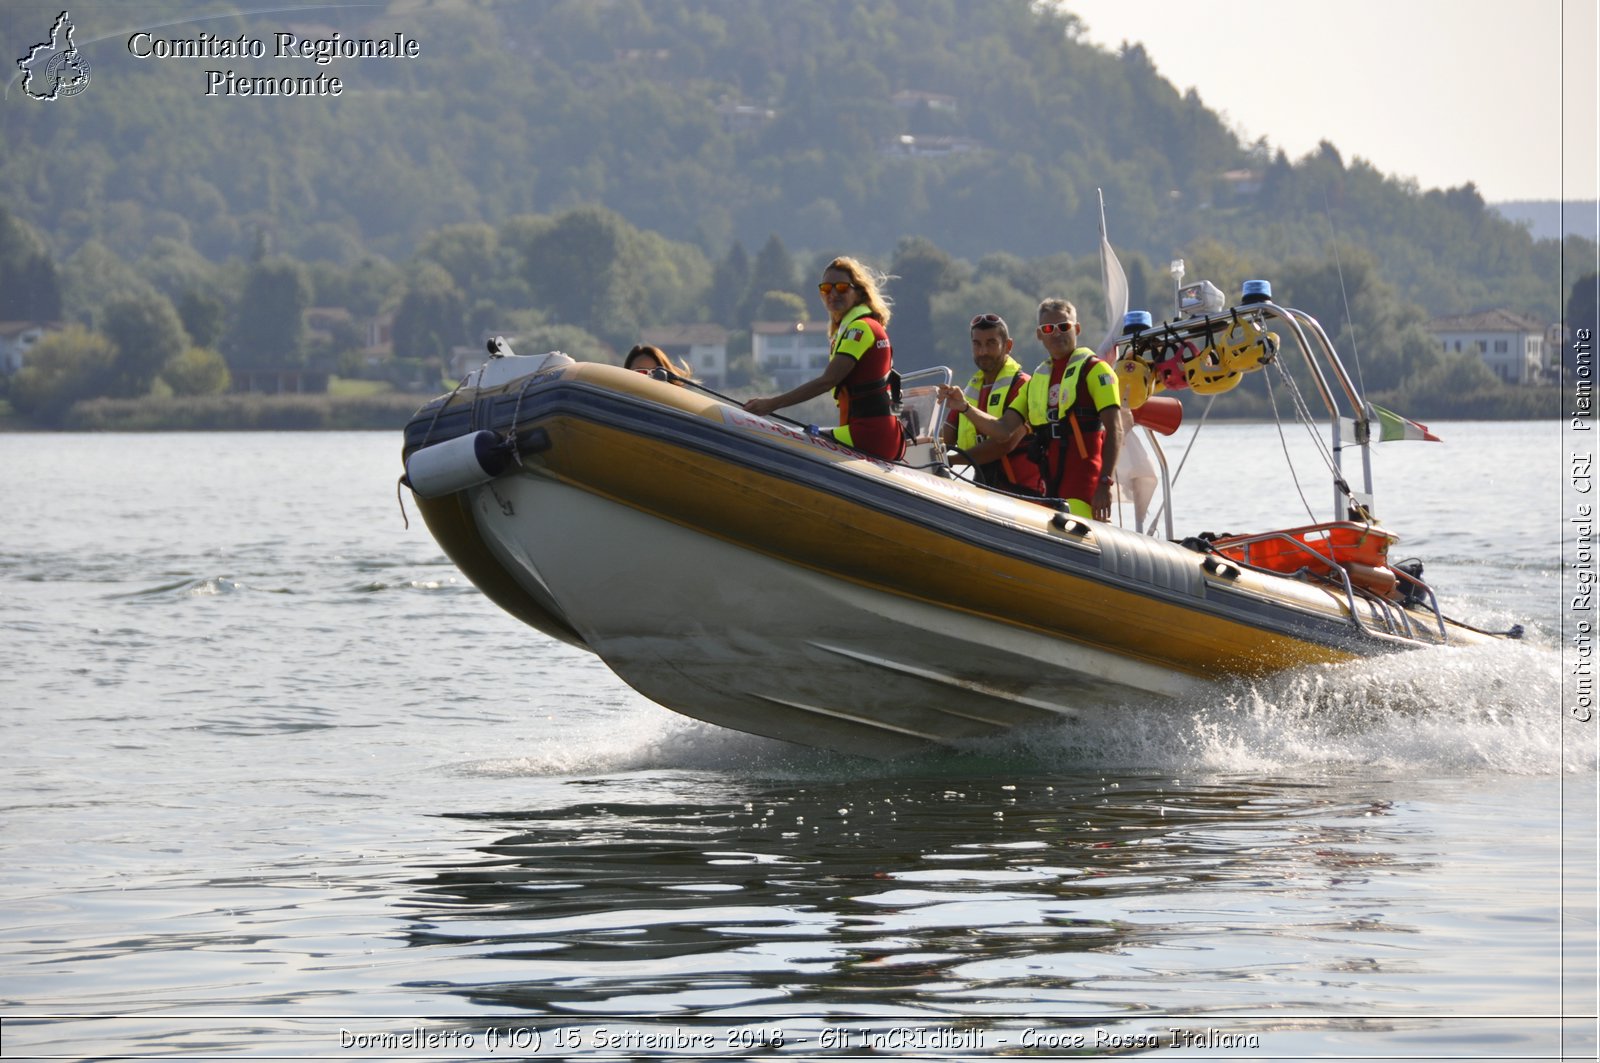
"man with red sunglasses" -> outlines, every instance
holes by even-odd
[[[1039,469],[1028,453],[1026,425],[1018,424],[1008,436],[989,436],[979,431],[970,417],[951,412],[940,436],[946,446],[957,447],[951,464],[972,464],[977,481],[996,490],[1036,498],[1044,492]],[[1005,320],[998,315],[989,313],[976,315],[969,324],[972,353],[977,370],[963,389],[968,405],[999,418],[1030,379],[1011,355],[1014,343]]]
[[[1023,425],[1031,426],[1047,496],[1065,500],[1073,513],[1103,521],[1110,519],[1112,474],[1121,445],[1120,398],[1115,372],[1090,349],[1076,345],[1081,329],[1075,307],[1065,299],[1045,299],[1038,308],[1037,336],[1050,356],[1037,367],[1026,388],[1013,399],[999,419],[972,407],[961,390],[949,385],[940,390],[955,412],[967,415],[979,431],[991,436],[1004,436]]]

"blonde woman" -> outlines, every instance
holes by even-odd
[[[890,316],[889,302],[879,290],[879,278],[871,269],[851,257],[837,257],[826,267],[818,287],[824,305],[829,312],[832,343],[831,358],[821,375],[777,397],[751,399],[743,405],[747,411],[764,415],[833,391],[839,410],[839,426],[826,433],[839,443],[887,460],[897,460],[904,454],[904,440],[893,407],[891,377],[893,366],[892,347],[886,329]]]

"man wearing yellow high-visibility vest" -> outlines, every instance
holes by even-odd
[[[977,482],[1004,492],[1038,498],[1043,487],[1037,464],[1028,456],[1026,425],[1017,425],[1009,435],[988,436],[977,429],[970,417],[951,412],[940,436],[944,444],[958,448],[951,456],[952,464],[972,464]],[[1030,377],[1011,356],[1014,344],[1005,321],[999,315],[990,313],[975,315],[970,324],[972,356],[977,369],[962,391],[969,405],[997,419],[1025,387]]]
[[[1114,371],[1089,348],[1076,346],[1081,329],[1074,305],[1063,299],[1047,299],[1039,305],[1036,335],[1051,357],[1037,367],[1026,388],[1016,396],[998,419],[971,407],[961,389],[945,385],[939,390],[954,412],[967,415],[980,433],[1004,436],[1025,424],[1032,427],[1047,496],[1065,500],[1073,513],[1103,521],[1110,519],[1112,476],[1121,444],[1120,395]]]

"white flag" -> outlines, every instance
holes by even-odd
[[[1100,196],[1100,251],[1102,278],[1107,322],[1107,332],[1096,352],[1103,357],[1109,356],[1120,334],[1123,319],[1128,309],[1129,292],[1125,273],[1108,239],[1105,217],[1103,193],[1096,189]]]

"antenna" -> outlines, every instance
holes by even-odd
[[[1365,397],[1367,393],[1364,381],[1355,326],[1350,310],[1347,292],[1337,245],[1337,240],[1326,190],[1324,188],[1324,207],[1330,233],[1330,248],[1334,257],[1340,286],[1344,312],[1351,340],[1351,349],[1357,372],[1357,380],[1361,393]],[[1363,411],[1355,411],[1362,416],[1366,416]]]

